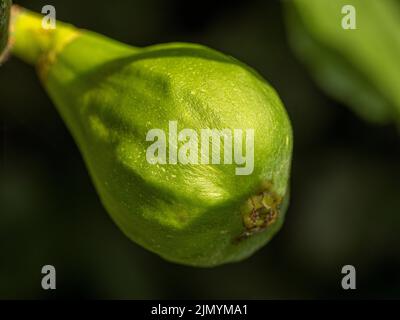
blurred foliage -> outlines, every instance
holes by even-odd
[[[13,58],[0,69],[0,110],[2,122],[2,147],[0,188],[0,298],[220,298],[400,298],[400,186],[400,149],[397,133],[393,126],[372,127],[360,120],[344,106],[321,93],[303,67],[292,54],[287,42],[282,7],[280,1],[233,1],[225,6],[212,1],[203,1],[195,7],[187,1],[138,0],[114,2],[111,10],[108,1],[80,1],[52,0],[59,18],[137,46],[173,41],[199,42],[232,55],[258,70],[278,91],[287,108],[294,127],[295,146],[292,179],[292,198],[284,227],[267,246],[245,261],[212,269],[198,269],[171,264],[135,245],[120,232],[102,207],[89,178],[78,150],[52,104],[41,87],[31,67]],[[51,292],[43,291],[40,286],[41,266],[54,263],[57,270],[57,290]],[[349,292],[341,290],[341,267],[351,263],[357,268],[357,290]],[[32,0],[18,3],[38,12],[48,2]]]
[[[294,0],[286,1],[288,30],[293,47],[301,59],[305,62],[312,72],[319,85],[334,97],[352,107],[357,114],[371,121],[383,123],[392,122],[400,124],[400,2],[396,0],[354,0],[350,2],[346,0]],[[342,8],[350,4],[354,7],[356,29],[342,29],[342,20],[346,14],[342,12]]]
[[[11,4],[11,0],[0,0],[0,58],[6,46],[8,41],[8,32],[9,20]]]

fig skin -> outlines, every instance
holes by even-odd
[[[37,66],[42,82],[78,145],[103,204],[114,221],[130,239],[170,261],[193,266],[208,267],[244,259],[268,242],[282,225],[288,198],[288,185],[292,147],[292,134],[290,122],[278,95],[255,71],[233,58],[201,45],[182,43],[162,44],[139,49],[115,41],[95,33],[79,30],[59,22],[50,41],[43,41],[44,47],[25,55],[16,46],[15,54]],[[150,144],[145,138],[149,130],[158,128],[168,132],[169,121],[177,121],[179,129],[190,128],[198,132],[202,129],[254,129],[254,169],[251,175],[235,175],[236,164],[156,165],[146,162],[146,150]]]

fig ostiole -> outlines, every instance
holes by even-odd
[[[198,44],[174,43],[155,45],[144,48],[131,47],[95,33],[78,29],[58,21],[55,30],[43,30],[41,24],[42,17],[27,10],[14,8],[13,54],[36,67],[43,84],[77,143],[104,206],[114,221],[130,239],[170,261],[187,265],[208,267],[244,259],[268,242],[282,225],[288,200],[288,186],[292,148],[292,130],[285,108],[274,89],[255,71],[232,57]]]

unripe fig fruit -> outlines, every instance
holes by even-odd
[[[40,16],[23,10],[15,13],[15,40],[14,53],[26,61],[36,65],[42,81],[79,147],[104,206],[116,223],[130,239],[170,261],[195,266],[212,266],[243,259],[268,242],[282,225],[288,194],[288,184],[292,147],[292,134],[289,119],[277,94],[255,71],[230,57],[201,45],[180,43],[156,45],[141,49],[122,44],[100,35],[57,22],[56,30],[41,30]],[[222,130],[227,138],[238,137],[240,148],[226,151],[229,141],[223,138],[206,143],[209,155],[217,158],[215,146],[220,142],[220,163],[200,163],[200,159],[206,159],[205,149],[200,148],[201,134],[206,129]],[[150,148],[158,142],[151,133],[165,132],[167,158],[161,159],[161,148],[148,159]],[[181,138],[184,133],[197,134],[198,140],[190,139],[191,147]],[[247,162],[234,161],[247,152]],[[255,140],[248,139],[252,131]]]

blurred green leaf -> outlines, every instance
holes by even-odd
[[[286,2],[286,15],[290,41],[295,51],[303,62],[308,66],[319,85],[329,94],[348,105],[358,114],[369,121],[380,123],[400,123],[400,2],[396,0],[354,0],[350,2],[345,0],[295,0]],[[342,8],[350,4],[355,8],[356,16],[356,29],[343,29],[342,20],[347,14],[342,12]]]

